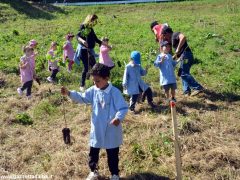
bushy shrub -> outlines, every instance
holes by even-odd
[[[32,125],[33,124],[33,120],[32,119],[28,114],[24,112],[25,113],[20,113],[16,115],[15,120],[14,122],[17,123],[24,125]]]

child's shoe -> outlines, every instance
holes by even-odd
[[[204,89],[199,89],[201,90],[194,90],[191,94],[191,96],[195,96],[204,91],[202,90]]]
[[[28,97],[27,95],[27,100],[30,100],[32,98],[30,94]]]
[[[172,101],[176,103],[177,102],[175,98],[173,96],[170,101]]]
[[[134,108],[129,108],[130,112],[133,114],[135,114],[136,113]]]
[[[99,176],[98,172],[96,171],[92,172],[91,171],[86,179],[87,180],[97,180]]]
[[[53,81],[53,79],[49,76],[48,78],[47,76],[47,80],[52,83]]]
[[[188,93],[188,91],[183,93],[184,97],[189,97],[191,94],[190,90]]]
[[[153,102],[149,102],[150,107],[153,109],[155,109],[157,107]]]
[[[20,96],[24,93],[23,92],[20,87],[19,89],[18,87],[17,91]]]
[[[112,180],[120,180],[120,177],[117,175],[111,175],[113,176],[109,179]]]

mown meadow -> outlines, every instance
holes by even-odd
[[[9,1],[1,0],[0,5],[0,128],[0,175],[21,174],[44,174],[53,175],[54,179],[84,179],[88,173],[87,161],[88,153],[88,136],[90,124],[89,120],[91,109],[87,106],[74,104],[66,98],[67,115],[68,125],[71,129],[73,142],[71,146],[67,146],[63,143],[61,130],[64,126],[63,115],[62,98],[59,92],[62,85],[66,86],[70,89],[78,90],[82,65],[74,67],[73,71],[70,75],[63,67],[58,76],[58,82],[54,84],[49,84],[46,79],[49,74],[45,57],[51,41],[57,41],[61,46],[64,41],[64,37],[67,32],[77,33],[80,24],[89,13],[96,13],[99,17],[99,23],[94,29],[99,38],[106,35],[110,39],[113,49],[110,54],[115,62],[120,61],[122,66],[116,66],[111,75],[111,81],[120,89],[125,61],[127,64],[131,50],[139,50],[142,55],[142,62],[144,67],[152,63],[158,52],[158,47],[149,26],[152,21],[167,22],[176,31],[181,31],[186,35],[195,57],[195,63],[191,71],[195,78],[206,88],[206,92],[197,97],[191,97],[187,98],[182,96],[180,79],[178,79],[177,106],[182,155],[184,179],[240,179],[240,127],[239,122],[240,118],[240,38],[239,34],[240,22],[240,2],[236,0],[213,0],[161,3],[123,5],[75,7],[67,6],[62,7],[17,1]],[[169,107],[163,104],[164,96],[159,86],[159,71],[151,65],[148,75],[143,79],[153,87],[155,96],[154,100],[160,107],[155,111],[151,111],[145,103],[139,104],[136,115],[128,114],[123,125],[124,129],[124,143],[121,149],[120,160],[121,176],[125,176],[138,172],[152,172],[157,174],[174,178],[175,174],[174,157],[174,149],[171,120]],[[40,86],[35,83],[33,87],[33,98],[29,101],[23,97],[19,97],[16,90],[20,85],[18,63],[22,54],[21,47],[31,39],[38,40],[37,72],[42,82]],[[106,160],[106,153],[102,150],[100,160],[100,174],[109,176]],[[91,86],[92,82],[88,80],[87,85]],[[77,46],[76,39],[72,45]],[[95,47],[97,53],[100,47]],[[61,47],[58,51],[61,55]]]

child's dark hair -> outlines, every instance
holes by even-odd
[[[173,32],[172,28],[168,27],[170,26],[164,26],[162,30],[162,34],[169,34],[167,33],[172,34]]]
[[[152,30],[154,26],[158,25],[159,24],[158,21],[153,21],[150,25],[150,29]]]
[[[99,76],[105,79],[105,78],[110,77],[110,71],[108,67],[100,63],[96,63],[93,67],[90,73],[92,76]]]
[[[24,46],[23,45],[22,50],[25,54],[27,52],[25,51],[31,50],[29,51],[34,51],[34,49],[28,45]]]
[[[106,42],[107,41],[108,43],[109,39],[108,37],[103,37],[102,36],[101,41],[105,41]]]

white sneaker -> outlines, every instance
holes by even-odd
[[[17,91],[20,96],[24,93],[23,92],[20,87],[19,89],[18,87]]]
[[[120,177],[117,175],[111,175],[113,176],[109,179],[112,180],[120,180]]]
[[[49,76],[48,78],[47,76],[47,80],[52,83],[53,81],[53,79]]]
[[[99,175],[98,172],[90,172],[87,178],[85,179],[88,180],[97,180]]]
[[[85,87],[84,86],[80,86],[80,88],[79,88],[81,92],[84,92],[85,91]]]

